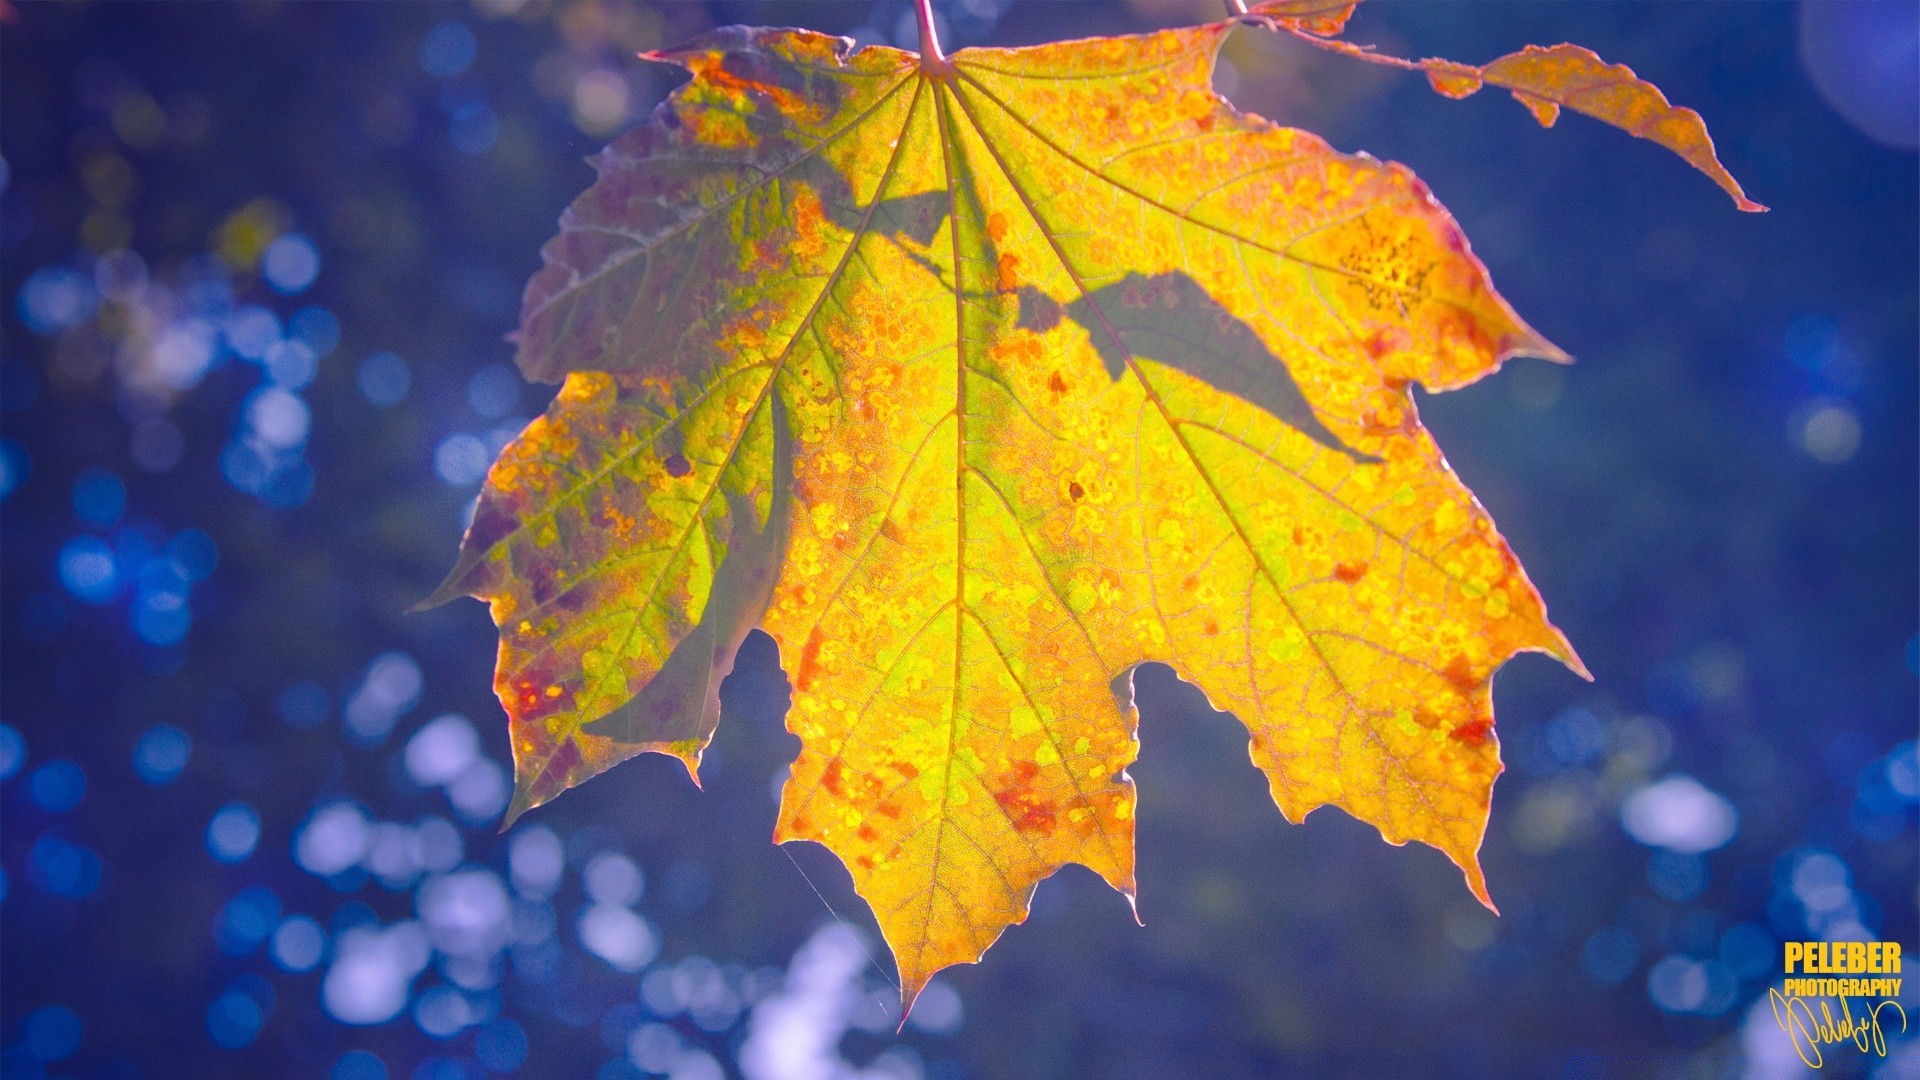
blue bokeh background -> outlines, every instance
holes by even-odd
[[[1920,565],[1917,481],[1916,9],[1911,3],[1368,3],[1350,36],[1402,55],[1484,60],[1529,43],[1582,43],[1704,113],[1729,167],[1772,213],[1748,216],[1669,153],[1573,114],[1548,132],[1496,91],[1451,103],[1409,77],[1245,30],[1228,44],[1218,84],[1244,107],[1413,167],[1457,216],[1517,310],[1580,361],[1569,369],[1524,360],[1469,390],[1422,400],[1423,417],[1503,529],[1597,679],[1589,686],[1538,656],[1515,660],[1495,686],[1505,760],[1483,857],[1501,918],[1485,914],[1437,852],[1394,848],[1333,810],[1287,826],[1245,756],[1245,732],[1161,668],[1142,675],[1141,915],[1078,867],[1061,872],[982,964],[944,974],[903,1031],[870,919],[824,851],[772,847],[773,789],[797,745],[780,727],[786,686],[769,640],[749,641],[698,793],[675,762],[643,758],[496,832],[507,789],[505,722],[489,691],[494,634],[478,603],[404,615],[448,565],[485,465],[551,392],[520,381],[502,339],[561,207],[591,179],[582,157],[645,114],[673,82],[632,55],[725,22],[792,24],[910,45],[907,3],[476,0],[471,3],[18,4],[0,27],[0,722],[0,1072],[9,1077],[301,1076],[364,1080],[542,1077],[1142,1077],[1395,1072],[1790,1075],[1794,1062],[1765,1003],[1787,938],[1916,940]],[[949,44],[1024,44],[1214,18],[1217,3],[941,2]],[[1887,1061],[1835,1048],[1827,1071],[1913,1075],[1916,1044],[1896,1039]]]

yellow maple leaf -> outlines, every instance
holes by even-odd
[[[1564,360],[1497,296],[1457,225],[1410,172],[1238,111],[1211,90],[1212,62],[1232,21],[1138,36],[922,57],[801,31],[727,28],[657,55],[693,75],[651,118],[594,159],[600,178],[568,211],[527,294],[518,360],[529,377],[566,380],[558,399],[494,464],[458,563],[434,600],[468,592],[489,600],[502,637],[496,687],[512,721],[517,814],[642,750],[674,754],[693,771],[718,719],[717,686],[754,625],[775,637],[794,685],[788,726],[803,743],[782,798],[775,840],[815,839],[843,859],[893,949],[908,1002],[941,967],[976,960],[1007,925],[1024,919],[1035,883],[1070,862],[1133,896],[1134,667],[1163,660],[1244,721],[1277,805],[1290,820],[1331,804],[1375,825],[1391,844],[1417,840],[1445,851],[1488,902],[1477,856],[1500,763],[1488,681],[1515,652],[1543,651],[1584,672],[1504,541],[1418,421],[1410,387],[1459,388],[1519,353]]]

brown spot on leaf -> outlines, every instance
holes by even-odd
[[[1477,745],[1484,742],[1493,725],[1489,718],[1477,718],[1457,726],[1450,734],[1451,738],[1473,745]]]
[[[1030,760],[1014,763],[1007,784],[994,792],[994,798],[1008,818],[1019,832],[1053,832],[1057,823],[1056,811],[1043,794],[1034,791],[1031,785],[1039,771],[1038,765]]]
[[[820,671],[818,656],[824,640],[817,625],[810,634],[802,650],[801,657],[793,679],[795,687],[802,691],[811,690]]]
[[[681,478],[691,474],[692,468],[690,461],[682,454],[676,451],[666,457],[663,463],[666,472],[672,477]]]
[[[1020,282],[1018,274],[1016,269],[1020,261],[1017,255],[1009,252],[1000,254],[997,267],[998,277],[998,287],[1001,292],[1013,292],[1018,290]]]
[[[1068,493],[1072,500],[1077,501],[1083,498],[1085,494],[1085,489],[1077,481],[1069,482]]]
[[[1474,671],[1465,655],[1456,653],[1444,670],[1443,675],[1448,681],[1463,693],[1476,689],[1481,685],[1482,680]]]
[[[1338,580],[1349,583],[1357,582],[1367,573],[1369,565],[1366,561],[1355,561],[1341,562],[1334,568],[1334,575]]]
[[[1066,393],[1068,386],[1058,371],[1054,371],[1050,376],[1047,385],[1048,389],[1057,394]]]

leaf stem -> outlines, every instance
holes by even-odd
[[[930,74],[949,73],[952,69],[940,45],[930,0],[915,0],[915,12],[920,34],[921,67]]]
[[[1248,15],[1249,11],[1245,0],[1225,0],[1226,5],[1230,17]]]

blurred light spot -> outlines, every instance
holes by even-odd
[[[322,1002],[328,1014],[341,1023],[359,1025],[383,1023],[399,1015],[407,1006],[412,980],[426,968],[431,952],[425,932],[415,923],[403,922],[383,930],[372,927],[357,927],[342,933],[336,945],[334,958],[322,982]],[[334,1076],[341,1075],[337,1065]]]
[[[1796,440],[1807,454],[1823,464],[1839,465],[1853,458],[1860,447],[1862,435],[1859,419],[1850,406],[1843,402],[1822,399],[1804,404],[1794,412],[1792,427]]]
[[[45,267],[31,275],[22,287],[18,297],[18,310],[23,322],[36,333],[50,335],[90,318],[98,304],[93,282],[75,271],[62,267]]]
[[[503,365],[494,364],[482,367],[470,379],[467,390],[467,399],[472,411],[485,419],[499,419],[514,411],[518,406],[522,383],[520,376],[513,370]]]
[[[230,348],[238,355],[257,362],[264,359],[268,351],[282,336],[280,321],[272,311],[256,305],[247,305],[235,309],[223,319],[222,330]]]
[[[0,502],[2,502],[25,481],[29,473],[30,461],[28,454],[20,444],[8,439],[0,439]]]
[[[1649,996],[1658,1007],[1669,1013],[1685,1013],[1694,1011],[1706,1000],[1709,987],[1704,965],[1688,957],[1670,954],[1656,963],[1649,973],[1648,984]]]
[[[218,861],[231,864],[243,861],[251,855],[257,845],[260,835],[260,823],[257,813],[247,804],[236,802],[225,806],[214,815],[207,828],[206,843],[209,851]]]
[[[197,385],[214,362],[218,352],[219,334],[213,323],[203,318],[190,317],[171,324],[161,331],[149,354],[149,362],[153,375],[164,385],[175,390],[185,390]],[[271,314],[258,309],[250,309],[265,315],[265,323],[254,319],[241,328],[240,334],[259,333],[269,340],[278,336]],[[264,351],[265,341],[259,347]]]
[[[254,392],[245,406],[246,419],[252,432],[266,448],[274,450],[290,449],[304,444],[310,428],[311,414],[308,406],[299,396],[279,386],[270,386]]]
[[[347,701],[344,711],[345,725],[350,735],[363,744],[370,744],[385,738],[399,718],[418,703],[423,689],[423,679],[417,663],[404,652],[392,651],[380,655],[373,660],[361,685]]]
[[[234,956],[244,955],[256,948],[273,932],[279,920],[281,911],[279,899],[271,889],[263,885],[254,885],[239,891],[223,908],[214,928],[216,943],[222,952]]]
[[[558,889],[565,862],[563,845],[552,829],[542,825],[525,825],[514,831],[509,842],[509,858],[510,876],[514,888],[521,896],[539,900],[547,899]]]
[[[370,837],[367,819],[359,806],[350,802],[335,802],[321,809],[305,823],[296,836],[295,855],[297,863],[308,872],[320,877],[331,877],[359,864],[366,853]]]
[[[552,905],[544,901],[521,898],[515,901],[511,927],[513,941],[518,945],[535,945],[547,942],[554,937],[557,926],[557,919]]]
[[[330,1080],[388,1080],[389,1073],[383,1060],[371,1052],[357,1050],[347,1052],[337,1059],[330,1075]]]
[[[89,848],[68,842],[52,835],[44,835],[28,850],[28,877],[38,889],[51,895],[78,900],[90,896],[98,887],[102,871],[98,857]]]
[[[315,358],[325,357],[337,347],[341,336],[341,327],[337,317],[327,308],[316,305],[310,305],[299,310],[289,319],[287,328],[289,336],[305,346]]]
[[[304,291],[313,283],[320,269],[320,256],[313,242],[304,235],[295,233],[279,237],[267,248],[263,262],[263,270],[268,283],[281,295],[294,295]]]
[[[627,82],[620,72],[602,68],[586,72],[575,82],[572,95],[572,114],[574,122],[583,132],[592,135],[608,135],[627,120],[630,112],[630,97]]]
[[[270,948],[273,960],[281,969],[291,973],[306,972],[317,966],[324,955],[326,940],[324,931],[315,919],[302,915],[294,915],[284,920],[274,932]]]
[[[1887,755],[1886,774],[1888,785],[1900,796],[1909,801],[1920,800],[1920,754],[1914,740],[1909,740],[1896,747]],[[0,778],[4,778],[6,771],[0,766]]]
[[[357,383],[362,394],[370,403],[383,408],[394,406],[406,398],[410,385],[410,372],[404,360],[392,352],[379,352],[369,356],[362,362],[357,374]]]
[[[404,758],[409,775],[422,787],[435,787],[447,784],[459,777],[479,757],[479,737],[473,726],[465,717],[455,714],[446,714],[424,725],[407,741]]]
[[[794,955],[780,989],[757,1003],[751,1012],[747,1037],[739,1049],[738,1064],[747,1080],[799,1080],[851,1074],[857,1070],[841,1053],[838,1045],[852,1023],[853,1014],[865,1004],[860,975],[869,962],[855,930],[842,923],[832,923],[818,929]],[[637,1032],[628,1052],[643,1070],[650,1065],[633,1051],[640,1048],[641,1034]]]
[[[579,938],[584,947],[616,970],[630,973],[640,971],[658,955],[658,944],[652,931],[641,917],[626,908],[594,903],[581,913],[578,925]]]
[[[528,1052],[528,1041],[523,1029],[511,1019],[499,1018],[488,1023],[477,1033],[474,1046],[475,1055],[483,1066],[494,1072],[510,1072],[516,1070],[525,1062]]]
[[[64,813],[73,809],[82,801],[87,787],[85,772],[79,764],[71,759],[61,758],[46,763],[32,773],[28,783],[31,796],[36,804],[52,813]]]
[[[206,1020],[209,1035],[216,1044],[226,1049],[237,1050],[251,1044],[258,1035],[264,1023],[265,1017],[259,1003],[246,994],[230,989],[217,998],[209,1008]]]
[[[1605,747],[1605,728],[1594,714],[1587,709],[1575,707],[1564,710],[1549,723],[1546,735],[1548,749],[1562,766],[1576,766],[1586,764],[1600,755]]]
[[[509,936],[510,905],[506,889],[491,870],[471,869],[432,878],[422,885],[416,897],[417,911],[434,947],[451,956],[490,956],[506,946]]]
[[[446,787],[447,796],[462,819],[471,824],[480,825],[489,824],[505,810],[511,795],[510,783],[505,771],[492,760],[483,757],[475,760]]]
[[[421,993],[416,1000],[413,1011],[415,1023],[425,1034],[438,1039],[450,1038],[478,1021],[481,1017],[459,990],[446,986],[436,986]]]
[[[191,613],[182,594],[171,593],[158,593],[144,596],[134,612],[134,627],[137,635],[147,644],[160,648],[177,644],[185,638],[191,627]]]
[[[449,135],[456,148],[469,155],[481,155],[492,149],[499,137],[500,123],[494,111],[484,102],[475,101],[455,108],[450,118]]]
[[[1787,329],[1783,344],[1790,361],[1809,375],[1811,384],[1826,391],[1843,394],[1857,393],[1864,381],[1864,363],[1859,353],[1847,343],[1832,320],[1820,315],[1807,315],[1795,320]]]
[[[312,348],[297,339],[275,343],[269,350],[264,364],[268,377],[277,385],[289,390],[299,390],[309,385],[317,374],[317,360]]]
[[[1732,803],[1688,776],[1676,774],[1641,788],[1626,799],[1621,810],[1622,825],[1629,835],[1642,844],[1681,853],[1694,854],[1715,850],[1731,841],[1737,831],[1738,815]]]
[[[156,786],[170,783],[180,775],[191,758],[192,740],[186,732],[174,725],[163,723],[150,727],[136,743],[133,759],[135,772],[145,782]]]
[[[283,721],[294,727],[303,729],[313,727],[325,721],[330,710],[330,699],[325,689],[316,683],[303,681],[293,684],[282,691],[277,702],[277,710]]]
[[[603,852],[591,858],[583,872],[583,881],[587,894],[595,903],[630,907],[641,898],[644,888],[644,878],[640,868],[630,857],[614,852]]]
[[[1620,983],[1630,976],[1637,964],[1639,952],[1639,941],[1631,931],[1621,926],[1608,926],[1591,936],[1582,950],[1582,965],[1591,977],[1602,984],[1611,985]]]
[[[208,579],[217,566],[218,550],[216,543],[208,533],[198,528],[186,528],[175,534],[169,541],[166,548],[167,554],[178,562],[190,582],[198,582]]]
[[[24,740],[17,729],[8,724],[0,723],[0,781],[9,779],[15,775],[24,763],[26,756],[26,748]]]
[[[422,870],[435,873],[444,872],[458,865],[463,857],[463,839],[458,829],[443,818],[427,817],[420,821],[413,832]]]
[[[1516,403],[1527,412],[1540,413],[1552,408],[1563,396],[1568,370],[1560,364],[1536,362],[1511,366],[1507,378],[1509,391]]]
[[[156,148],[166,136],[169,124],[167,114],[151,96],[140,92],[126,92],[115,98],[110,111],[110,120],[115,134],[131,147],[144,150]]]
[[[396,890],[409,888],[420,873],[421,861],[417,835],[414,830],[404,825],[383,821],[373,826],[364,863],[367,869],[387,888]]]
[[[455,487],[464,487],[477,484],[485,478],[491,459],[484,441],[470,434],[459,433],[449,436],[440,443],[434,454],[435,469],[444,482]]]
[[[1516,847],[1531,854],[1543,854],[1557,850],[1587,832],[1596,810],[1590,779],[1583,777],[1563,777],[1550,779],[1527,790],[1517,813],[1513,816],[1511,830]]]
[[[942,1036],[954,1034],[963,1023],[963,1007],[959,994],[944,983],[936,980],[928,983],[921,991],[908,1018],[909,1025],[930,1035]]]
[[[629,1060],[643,1072],[661,1074],[668,1073],[684,1051],[680,1036],[671,1026],[659,1023],[642,1024],[629,1038],[627,1049]],[[747,1076],[756,1080],[762,1079],[743,1061],[742,1066]],[[764,1080],[775,1080],[774,1074],[768,1074]],[[833,1075],[823,1072],[812,1075]]]
[[[1493,944],[1498,935],[1498,928],[1493,915],[1476,902],[1462,901],[1452,905],[1443,916],[1443,930],[1450,944],[1464,952],[1478,952]]]
[[[178,427],[167,420],[155,418],[142,421],[134,426],[129,443],[129,452],[136,465],[150,473],[164,473],[176,466],[184,455],[185,447],[184,435]]]
[[[125,509],[126,499],[125,487],[119,476],[111,470],[103,468],[91,468],[82,472],[75,480],[72,493],[73,511],[83,520],[99,526],[109,526],[118,521]]]
[[[1839,858],[1831,853],[1817,851],[1803,856],[1796,861],[1791,876],[1791,887],[1795,896],[1809,912],[1818,913],[1837,911],[1852,901],[1849,870]]]
[[[418,53],[418,61],[423,71],[437,78],[447,78],[458,74],[470,66],[477,56],[477,40],[471,29],[461,22],[450,20],[434,26],[422,40]]]
[[[1799,13],[1799,56],[1812,82],[1829,105],[1854,128],[1876,142],[1899,149],[1920,147],[1920,97],[1914,90],[1920,79],[1920,6],[1902,3],[1835,4],[1826,0],[1802,0]]]
[[[52,1063],[65,1060],[78,1052],[83,1040],[83,1028],[80,1020],[73,1010],[62,1005],[49,1005],[30,1013],[23,1024],[23,1032],[27,1049],[39,1061]]]
[[[136,252],[122,249],[102,256],[95,264],[94,277],[97,290],[104,297],[125,302],[137,300],[148,284],[148,272],[144,261]]]
[[[112,551],[104,541],[96,537],[83,535],[76,537],[63,547],[58,559],[58,571],[61,582],[73,596],[89,603],[100,604],[110,603],[119,591],[120,584]]]

